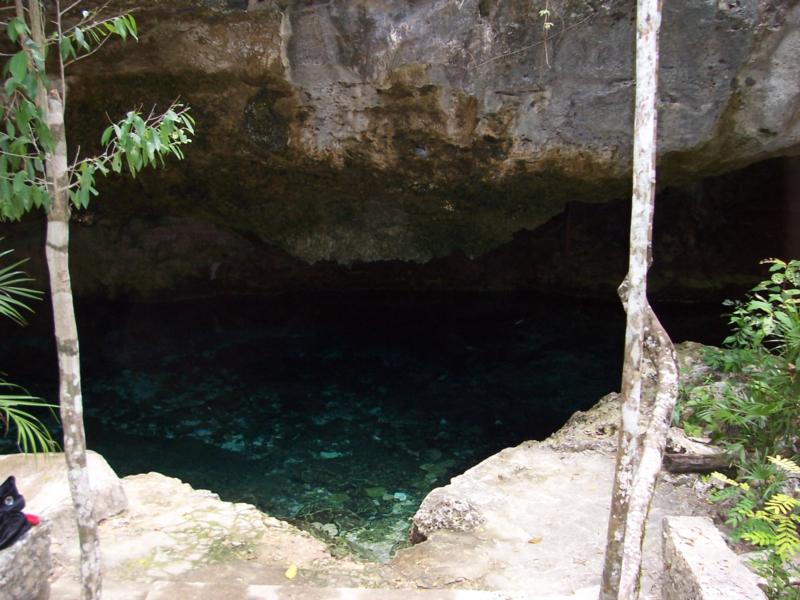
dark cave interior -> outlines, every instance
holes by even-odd
[[[428,491],[506,446],[549,436],[576,410],[584,410],[618,386],[625,319],[613,290],[624,274],[627,239],[627,202],[623,200],[599,204],[576,201],[537,231],[520,231],[511,242],[475,259],[458,252],[423,264],[400,261],[307,264],[261,242],[240,268],[199,277],[195,271],[175,274],[154,286],[116,287],[94,277],[92,245],[84,243],[83,231],[98,229],[114,205],[76,216],[72,254],[82,352],[88,445],[103,454],[120,475],[156,470],[218,493],[226,500],[246,501],[367,557],[383,560],[405,542],[408,519]],[[782,158],[760,163],[734,173],[663,190],[658,198],[651,293],[672,338],[718,344],[726,332],[720,300],[738,296],[760,279],[759,258],[800,256],[800,179],[797,159]],[[46,302],[42,302],[27,329],[0,323],[0,365],[9,378],[49,401],[56,397],[56,367]],[[5,244],[20,258],[38,243],[38,222],[4,225]],[[197,229],[172,230],[175,255],[146,256],[156,281],[160,264],[178,261]],[[41,280],[41,258],[33,254],[29,270]],[[125,280],[126,262],[116,276]],[[5,451],[15,450],[6,437]]]

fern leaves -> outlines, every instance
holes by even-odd
[[[789,459],[781,457],[780,455],[776,456],[771,456],[767,458],[770,462],[789,474],[800,475],[800,465]]]
[[[712,477],[724,483],[727,487],[715,493],[715,500],[729,499],[742,492],[736,503],[728,512],[727,524],[734,528],[734,537],[745,540],[756,546],[762,547],[772,551],[783,561],[787,561],[800,552],[800,500],[782,492],[774,493],[764,501],[762,508],[756,509],[761,502],[751,494],[749,486],[745,483],[734,480],[720,473],[712,473]],[[771,463],[786,473],[793,475],[800,475],[800,467],[792,460],[779,456],[767,457]]]

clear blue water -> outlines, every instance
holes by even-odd
[[[409,519],[427,493],[495,452],[528,439],[544,439],[576,410],[589,408],[600,396],[618,388],[625,317],[616,303],[537,298],[529,294],[427,294],[363,293],[220,299],[168,304],[80,304],[78,310],[83,365],[85,410],[89,447],[103,454],[120,475],[156,470],[218,493],[225,500],[250,502],[276,517],[290,521],[329,541],[334,546],[382,561],[405,542]],[[45,313],[26,330],[1,325],[0,365],[9,378],[51,401],[56,395],[55,356]],[[675,337],[713,341],[720,330],[716,307],[669,310],[663,318]]]

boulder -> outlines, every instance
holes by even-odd
[[[0,599],[5,600],[47,600],[50,595],[49,577],[51,569],[50,538],[50,527],[47,521],[43,520],[38,525],[33,527],[19,539],[16,543],[0,552]]]
[[[485,518],[478,509],[465,499],[448,493],[441,488],[437,488],[426,497],[413,517],[409,535],[411,543],[418,543],[427,539],[428,535],[434,531],[444,529],[458,531],[471,531],[485,522]]]
[[[64,532],[71,532],[76,529],[71,497],[68,485],[65,460],[62,453],[53,453],[46,455],[31,455],[17,454],[0,456],[0,476],[15,475],[18,489],[26,501],[26,511],[45,517],[51,522],[56,537],[62,537]],[[89,450],[87,457],[90,483],[95,504],[94,508],[96,518],[101,521],[119,513],[127,508],[127,500],[120,480],[102,456]]]

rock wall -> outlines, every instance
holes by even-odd
[[[142,35],[139,44],[110,44],[70,74],[68,134],[73,146],[91,150],[107,120],[135,106],[163,105],[178,97],[192,106],[198,122],[198,135],[184,162],[133,181],[120,177],[101,186],[102,197],[77,219],[104,230],[84,235],[94,244],[114,246],[132,264],[148,265],[149,280],[129,286],[130,270],[120,263],[76,278],[79,290],[93,286],[111,296],[119,285],[143,296],[176,286],[176,279],[212,280],[233,262],[356,264],[392,260],[423,262],[456,254],[471,260],[512,242],[516,232],[537,230],[572,203],[606,201],[628,195],[633,92],[633,0],[553,0],[548,4],[554,26],[545,33],[539,4],[530,0],[147,0],[122,0],[114,6],[136,8]],[[796,0],[683,0],[666,4],[662,40],[660,128],[660,187],[681,185],[776,156],[796,155],[800,147],[800,8]],[[270,258],[250,251],[253,246],[273,248]]]

